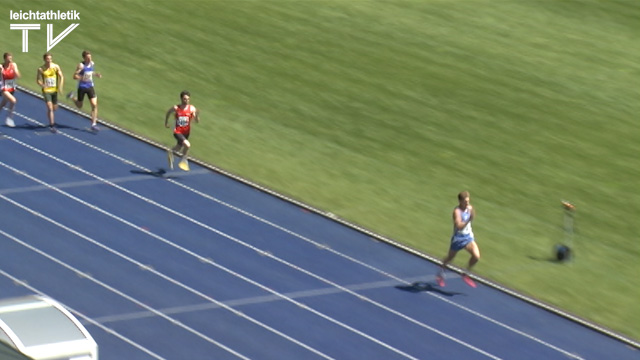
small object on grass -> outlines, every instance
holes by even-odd
[[[572,255],[570,247],[566,245],[561,245],[561,244],[556,246],[555,251],[556,259],[559,261],[566,261],[570,259]]]
[[[564,209],[570,211],[574,211],[575,209],[575,205],[567,201],[561,201],[562,205]]]

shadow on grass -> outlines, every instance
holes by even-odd
[[[561,244],[557,244],[553,250],[553,254],[549,256],[537,256],[529,255],[528,258],[532,260],[539,261],[544,261],[552,263],[560,264],[568,262],[573,260],[574,254],[573,250],[569,246]]]
[[[541,256],[537,256],[529,255],[528,258],[535,261],[542,261],[554,263],[559,263],[559,261],[555,258],[552,256],[546,256],[548,257]]]
[[[397,289],[413,293],[427,292],[431,292],[439,294],[444,296],[451,297],[458,295],[465,295],[464,293],[456,292],[446,291],[439,287],[433,284],[426,282],[415,282],[409,285],[402,285],[396,286]]]

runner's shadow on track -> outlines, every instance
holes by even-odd
[[[426,282],[422,282],[418,281],[420,282],[415,282],[409,285],[400,285],[396,286],[397,289],[413,293],[427,292],[431,292],[439,294],[444,296],[451,297],[458,295],[465,295],[464,293],[456,292],[446,291],[433,284]]]
[[[27,123],[22,124],[17,124],[12,128],[20,130],[25,130],[39,132],[50,132],[49,125],[38,125]],[[93,131],[89,128],[79,128],[71,126],[66,125],[56,124],[56,130],[72,130],[79,131],[96,134],[97,132]]]
[[[12,128],[15,129],[21,130],[40,131],[48,131],[48,126],[29,124],[31,123],[26,123],[22,124],[17,124]]]
[[[164,168],[159,168],[155,171],[135,170],[133,170],[129,171],[133,174],[142,175],[147,175],[159,178],[165,178],[165,179],[169,178],[173,178],[176,176],[165,176],[167,172]]]
[[[96,135],[100,132],[99,131],[95,131],[90,128],[82,128],[66,125],[57,125],[55,126],[59,129],[57,130],[71,130],[88,133],[91,134]],[[48,125],[46,128],[48,129]]]

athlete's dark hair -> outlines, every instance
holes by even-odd
[[[180,95],[180,99],[181,99],[186,95],[190,97],[191,95],[189,91],[185,90],[181,92]]]

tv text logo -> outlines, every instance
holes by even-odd
[[[64,12],[60,11],[49,10],[45,12],[37,11],[22,11],[16,12],[10,11],[10,20],[80,20],[80,13],[74,10]],[[60,33],[54,37],[53,24],[47,24],[46,44],[48,52],[54,47],[75,29],[79,26],[79,23],[73,23]],[[41,24],[10,24],[10,30],[22,30],[22,52],[29,52],[29,37],[30,31],[36,31],[41,29]]]

